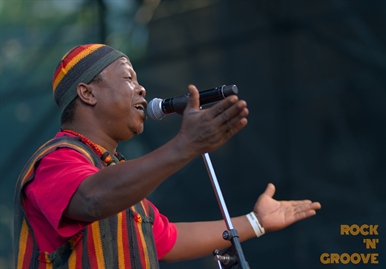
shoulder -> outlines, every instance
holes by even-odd
[[[71,147],[63,146],[62,146],[51,152],[44,157],[41,161],[39,165],[39,167],[45,164],[55,164],[60,165],[74,163],[84,163],[90,165],[92,165],[91,164],[88,158],[77,150]]]
[[[101,169],[101,161],[99,157],[89,146],[84,143],[77,137],[71,134],[59,132],[55,137],[43,145],[37,152],[37,154],[43,154],[43,158],[46,160],[52,159],[56,161],[61,159],[63,161],[71,160],[76,161],[83,161],[85,160]]]

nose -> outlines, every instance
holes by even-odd
[[[138,89],[138,94],[143,97],[147,96],[146,95],[146,89],[142,86],[138,84],[137,91]]]

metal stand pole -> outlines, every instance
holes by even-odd
[[[220,255],[218,250],[214,250],[213,254],[215,260],[218,264],[220,269],[223,268],[223,269],[232,268],[250,269],[248,262],[245,259],[241,246],[237,232],[233,227],[230,216],[227,209],[217,178],[208,153],[202,154],[204,162],[214,190],[223,218],[226,224],[228,230],[224,231],[223,236],[224,240],[228,240],[231,241],[232,246],[227,249],[224,253]]]

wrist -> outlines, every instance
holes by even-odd
[[[246,216],[256,235],[258,237],[263,236],[261,235],[265,234],[265,230],[261,225],[256,216],[254,212],[253,211],[246,215]]]
[[[165,144],[169,146],[170,154],[177,157],[179,161],[187,163],[196,157],[198,156],[196,155],[192,152],[191,147],[187,146],[188,145],[184,137],[178,134],[177,136],[176,136],[167,143]]]

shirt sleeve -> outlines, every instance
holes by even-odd
[[[96,173],[99,170],[89,162],[87,158],[75,150],[67,148],[61,148],[45,156],[40,162],[36,170],[34,179],[26,188],[25,192],[32,205],[40,211],[45,216],[47,220],[58,233],[61,237],[70,237],[86,227],[90,223],[76,221],[72,221],[63,217],[63,213],[69,204],[72,197],[83,180],[89,176]]]
[[[149,201],[149,203],[152,207],[154,211],[154,216],[153,233],[155,241],[157,254],[159,260],[169,252],[174,246],[177,239],[178,233],[177,228],[174,223],[169,222],[168,218],[160,213],[158,209]]]

